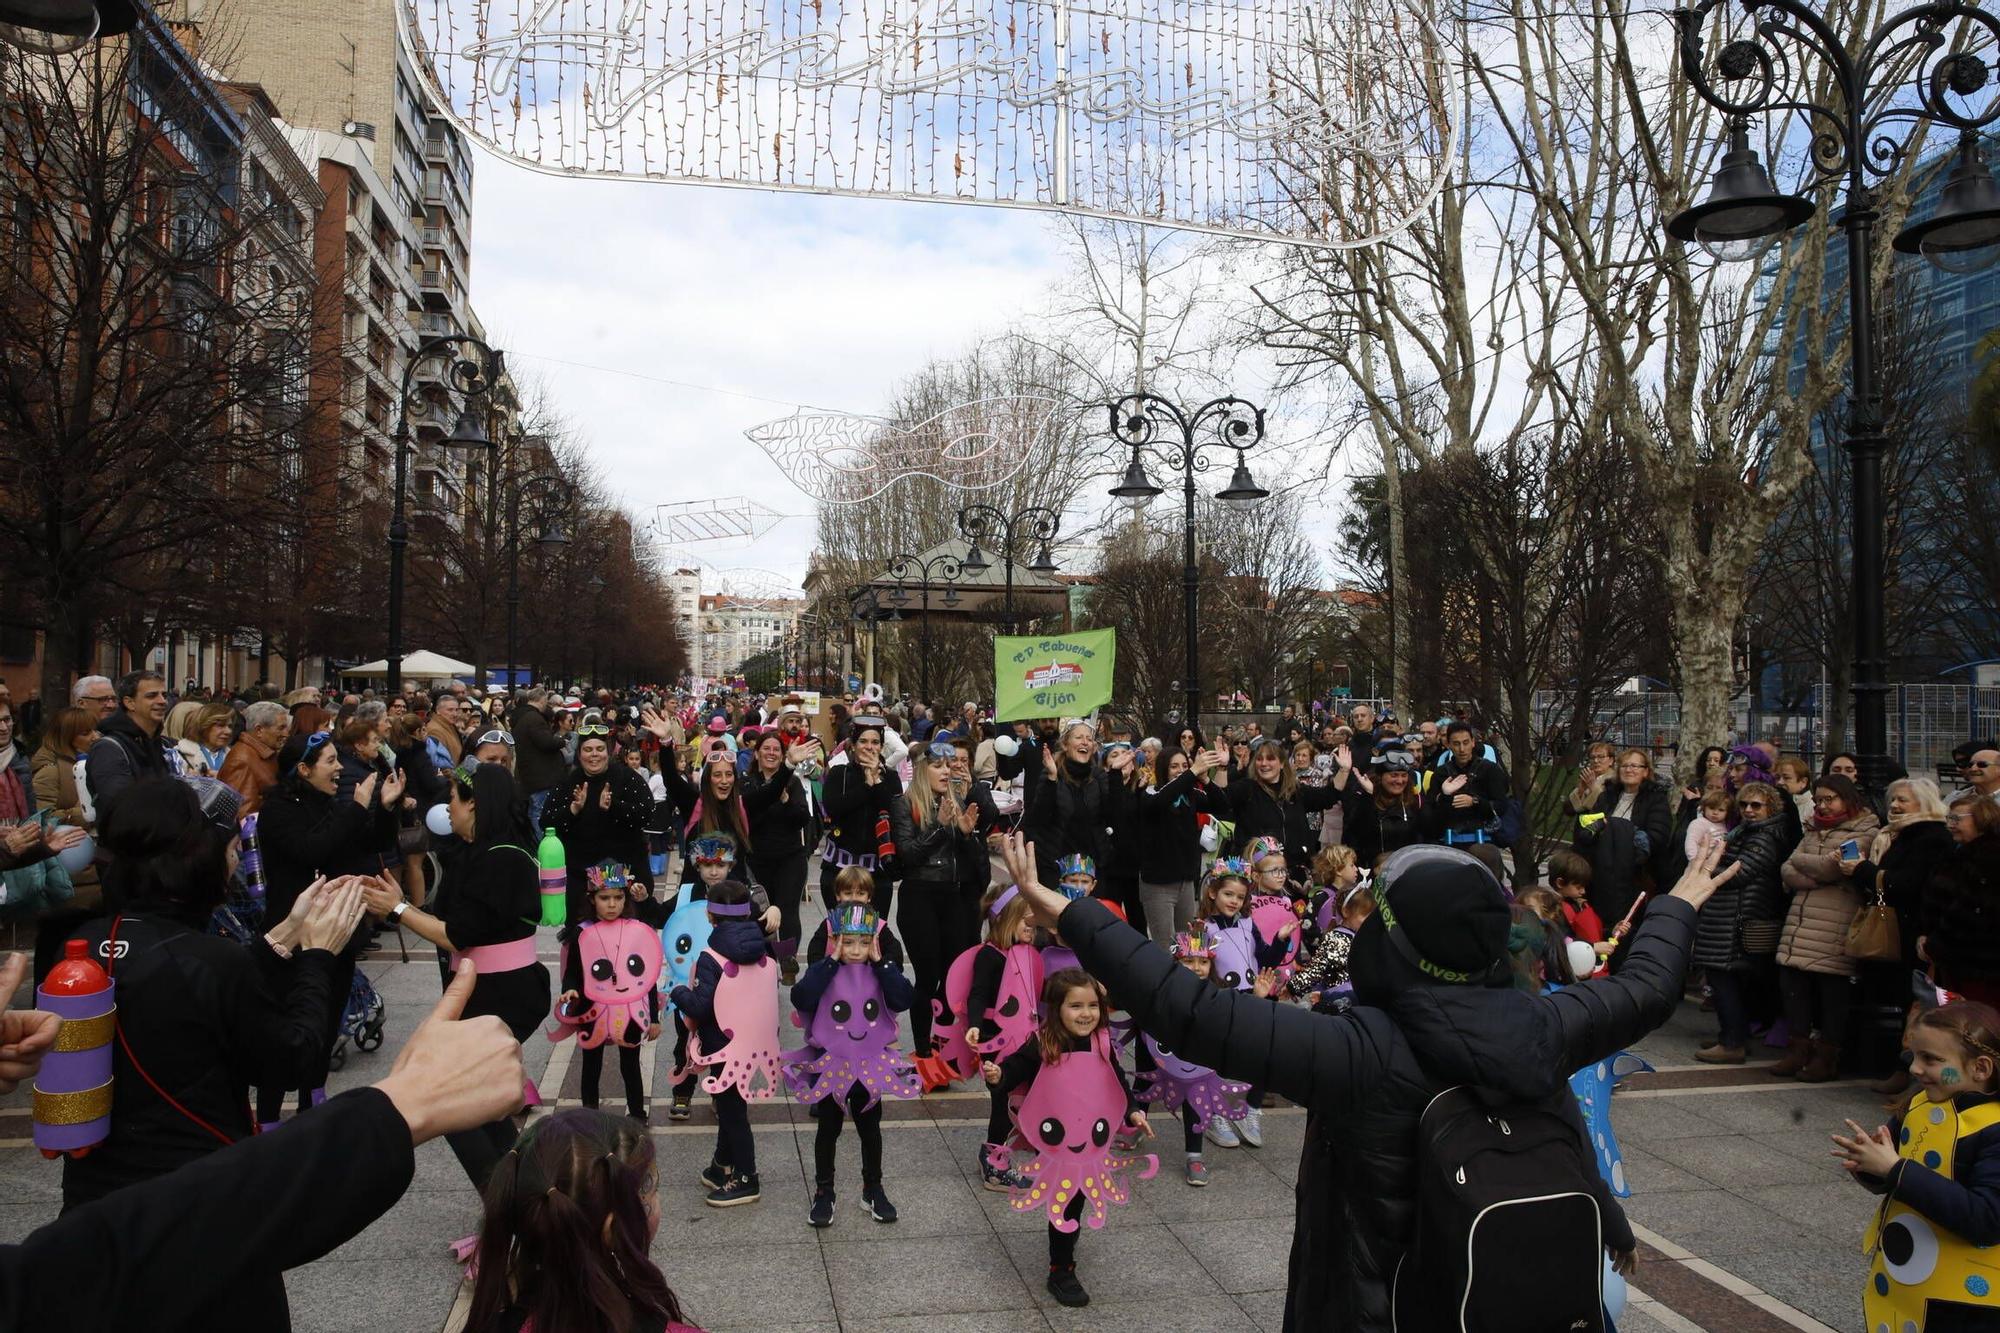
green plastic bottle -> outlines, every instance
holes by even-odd
[[[567,876],[565,850],[559,836],[552,829],[545,831],[538,849],[539,879],[541,897],[540,923],[545,926],[561,927],[567,924]]]

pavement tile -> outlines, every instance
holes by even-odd
[[[1620,1146],[1627,1182],[1634,1193],[1649,1194],[1692,1189],[1705,1190],[1716,1188],[1712,1183],[1654,1153],[1621,1138]],[[1687,1140],[1670,1140],[1654,1143],[1653,1147],[1658,1148]]]
[[[898,1244],[917,1236],[975,1236],[990,1244],[995,1229],[973,1196],[977,1190],[958,1175],[902,1176],[889,1169],[885,1174],[884,1188],[899,1214],[894,1224],[878,1223],[864,1210],[858,1169],[841,1177],[836,1190],[836,1213],[833,1225],[820,1233],[831,1240]],[[802,1232],[808,1228],[803,1209],[795,1219]]]
[[[427,1269],[398,1276],[401,1265],[384,1265],[380,1260],[340,1261],[328,1259],[288,1273],[285,1278],[294,1333],[375,1333],[389,1329],[432,1329],[442,1327],[457,1292],[456,1267],[449,1280],[426,1281]]]
[[[1245,1161],[1241,1153],[1205,1152],[1209,1184],[1204,1188],[1190,1188],[1183,1180],[1184,1155],[1164,1153],[1158,1177],[1143,1186],[1143,1201],[1152,1216],[1167,1222],[1197,1221],[1208,1217],[1267,1218],[1282,1222],[1288,1229],[1295,1210],[1292,1191],[1255,1161]]]
[[[1233,1296],[1249,1292],[1282,1291],[1286,1284],[1291,1238],[1290,1222],[1279,1224],[1259,1219],[1214,1219],[1196,1223],[1174,1223],[1170,1228],[1218,1287]]]
[[[1182,1330],[1235,1330],[1249,1327],[1252,1321],[1242,1308],[1227,1296],[1187,1298],[1177,1291],[1155,1291],[1153,1300],[1107,1301],[1099,1295],[1098,1285],[1093,1281],[1086,1283],[1092,1298],[1090,1306],[1073,1310],[1050,1304],[1042,1311],[1050,1327],[1061,1333],[1157,1333],[1165,1327]]]
[[[1718,1266],[1843,1333],[1864,1333],[1862,1297],[1868,1270],[1857,1227],[1849,1244],[1829,1247],[1822,1244],[1778,1248],[1711,1259]]]
[[[844,1325],[871,1330],[886,1317],[1022,1310],[1034,1306],[1027,1287],[1003,1247],[987,1244],[968,1246],[963,1237],[918,1237],[903,1243],[893,1255],[877,1244],[827,1241],[821,1248],[827,1281]],[[791,1268],[773,1264],[772,1272],[789,1272]]]
[[[852,1326],[870,1333],[1048,1333],[1050,1325],[1044,1313],[1034,1308],[1023,1309],[888,1317]]]
[[[1835,1129],[1848,1117],[1879,1124],[1885,1115],[1881,1098],[1861,1088],[1831,1088],[1795,1083],[1784,1089],[1738,1095],[1712,1094],[1669,1100],[1698,1102],[1703,1118],[1736,1133],[1784,1132],[1794,1128]]]
[[[1285,1296],[1284,1290],[1237,1293],[1234,1297],[1235,1303],[1254,1324],[1259,1333],[1281,1333],[1284,1320]]]
[[[1706,1258],[1768,1250],[1780,1244],[1811,1248],[1822,1243],[1812,1231],[1776,1213],[1721,1190],[1637,1195],[1623,1202],[1628,1218]]]
[[[1635,1099],[1614,1097],[1612,1103],[1612,1120],[1621,1145],[1630,1140],[1643,1144],[1658,1140],[1712,1136],[1726,1130],[1704,1112],[1708,1109],[1698,1104],[1721,1099],[1707,1096]]]
[[[1101,1229],[1081,1228],[1076,1253],[1078,1276],[1092,1297],[1092,1305],[1149,1303],[1156,1326],[1163,1312],[1162,1301],[1171,1296],[1176,1323],[1183,1328],[1198,1326],[1179,1321],[1182,1298],[1199,1299],[1212,1296],[1214,1305],[1228,1305],[1228,1300],[1166,1225],[1131,1225],[1127,1218],[1114,1214]],[[1066,1314],[1044,1287],[1049,1268],[1047,1228],[1038,1233],[1008,1233],[1001,1241],[1035,1300],[1055,1325],[1063,1327],[1057,1311]],[[1161,1274],[1178,1274],[1171,1284],[1162,1285]]]
[[[1734,1189],[1736,1195],[1818,1233],[1837,1247],[1859,1246],[1871,1214],[1874,1200],[1834,1167],[1825,1180],[1805,1183],[1787,1183]]]
[[[1659,1140],[1651,1145],[1650,1152],[1666,1163],[1700,1178],[1715,1187],[1742,1193],[1744,1188],[1800,1181],[1802,1163],[1790,1157],[1774,1153],[1739,1136],[1725,1135],[1716,1137]]]
[[[728,1327],[770,1328],[776,1321],[793,1318],[802,1321],[824,1320],[835,1309],[819,1247],[810,1237],[799,1236],[791,1243],[767,1243],[749,1252],[742,1244],[696,1245],[671,1235],[664,1222],[650,1252],[679,1300],[690,1323],[711,1331]]]
[[[367,1229],[333,1251],[327,1258],[334,1262],[376,1260],[434,1262],[439,1279],[452,1278],[459,1271],[446,1252],[449,1243],[479,1229],[482,1211],[479,1199],[469,1190],[409,1192]]]

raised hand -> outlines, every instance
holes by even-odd
[[[1451,795],[1459,793],[1469,780],[1469,774],[1460,773],[1444,780],[1441,786],[1441,790],[1444,794]]]
[[[1684,872],[1672,891],[1671,896],[1686,902],[1698,909],[1705,904],[1719,886],[1734,877],[1741,868],[1741,863],[1735,863],[1718,873],[1714,870],[1725,850],[1724,841],[1717,839],[1704,846]]]
[[[600,810],[608,811],[611,807],[612,801],[611,783],[607,780],[600,793],[598,804]]]
[[[373,803],[379,780],[379,774],[372,772],[357,784],[353,793],[353,798],[356,803],[365,809],[370,807]]]
[[[406,786],[406,775],[400,769],[392,771],[382,784],[382,799],[385,806],[393,806],[401,800]]]
[[[580,813],[584,805],[587,792],[587,786],[580,783],[574,790],[570,804],[570,812],[574,815]]]
[[[312,910],[300,927],[298,941],[300,949],[318,949],[338,954],[346,945],[365,910],[362,881],[358,877],[348,876],[336,881],[317,896]]]
[[[430,1015],[403,1046],[389,1075],[375,1085],[396,1107],[409,1126],[414,1143],[492,1122],[521,1108],[524,1084],[520,1045],[502,1020],[492,1014],[464,1021],[460,1018],[476,984],[476,966],[468,960],[461,963],[456,977]]]
[[[663,742],[668,740],[670,735],[670,722],[654,708],[648,706],[641,709],[640,725],[648,732]]]

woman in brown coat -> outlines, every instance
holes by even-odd
[[[81,828],[87,827],[74,774],[75,764],[96,740],[97,711],[93,708],[72,707],[59,710],[46,730],[42,744],[31,759],[31,781],[35,808],[49,811],[55,821]],[[36,925],[35,975],[38,981],[61,959],[63,943],[79,923],[100,912],[102,892],[95,863],[70,872],[74,895],[68,902],[49,910]]]
[[[1846,936],[1862,898],[1841,866],[1843,844],[1854,842],[1865,852],[1881,824],[1853,782],[1840,774],[1818,778],[1813,788],[1814,816],[1781,870],[1782,885],[1793,896],[1780,933],[1778,954],[1780,991],[1791,1035],[1789,1051],[1770,1068],[1773,1075],[1823,1083],[1835,1076],[1853,998],[1853,981],[1858,963],[1846,954]]]

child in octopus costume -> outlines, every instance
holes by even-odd
[[[1204,1128],[1211,1118],[1243,1119],[1249,1110],[1243,1098],[1250,1085],[1224,1079],[1213,1070],[1190,1062],[1157,1042],[1151,1035],[1138,1031],[1134,1045],[1137,1096],[1140,1101],[1179,1114],[1184,1130],[1184,1180],[1191,1187],[1205,1187],[1208,1183],[1202,1149]],[[1177,961],[1203,981],[1214,982],[1212,949],[1203,935],[1182,933],[1176,937],[1172,952]]]
[[[688,1071],[705,1064],[713,1069],[702,1085],[712,1096],[719,1125],[715,1153],[700,1179],[710,1187],[704,1201],[713,1207],[727,1207],[757,1201],[760,1193],[746,1100],[771,1100],[782,1088],[778,1028],[778,965],[770,955],[763,929],[752,918],[749,888],[739,881],[728,880],[709,888],[705,906],[713,927],[709,946],[697,961],[692,985],[677,987],[670,996],[695,1032],[688,1050]]]
[[[709,834],[691,841],[688,852],[696,870],[694,883],[683,886],[661,931],[665,962],[660,988],[669,996],[668,1011],[675,1025],[674,1074],[669,1119],[686,1121],[692,1114],[691,1103],[700,1071],[687,1060],[691,1026],[671,1001],[672,991],[691,982],[694,963],[708,947],[710,926],[704,898],[713,887],[731,879],[738,861],[736,841],[728,834]],[[768,939],[774,939],[780,916],[760,887],[750,884],[752,918],[760,922]]]
[[[942,1086],[976,1072],[985,1060],[1004,1059],[1032,1040],[1038,1019],[1038,1002],[1045,975],[1042,956],[1033,943],[1035,930],[1027,903],[1014,885],[992,887],[981,901],[986,929],[984,942],[956,958],[946,975],[944,1000],[935,1007],[934,1039],[937,1054],[919,1064],[929,1086]],[[1000,1193],[1025,1186],[1025,1178],[1005,1165],[995,1165],[996,1152],[1010,1132],[1010,1112],[1005,1093],[991,1089],[988,1131],[980,1156],[983,1186]]]
[[[1251,894],[1249,914],[1257,941],[1284,944],[1283,954],[1275,964],[1269,964],[1277,973],[1281,989],[1295,970],[1302,944],[1317,931],[1301,909],[1305,900],[1302,888],[1296,892],[1288,877],[1288,863],[1281,843],[1275,837],[1261,836],[1252,840],[1246,852],[1245,863],[1250,869]]]
[[[629,1115],[644,1124],[647,1119],[640,1059],[641,1042],[657,1040],[661,1032],[659,982],[663,961],[661,936],[638,916],[637,897],[646,896],[645,886],[622,863],[607,861],[586,870],[596,920],[582,926],[574,940],[562,948],[562,990],[555,1007],[556,1029],[550,1041],[576,1034],[582,1051],[582,1097],[585,1107],[597,1107],[606,1043],[617,1046]]]
[[[1278,967],[1288,959],[1300,925],[1287,909],[1281,922],[1271,922],[1272,938],[1265,938],[1252,915],[1249,866],[1242,859],[1226,858],[1215,861],[1203,883],[1196,916],[1212,951],[1216,979],[1224,988],[1250,992],[1260,998],[1272,997],[1279,989]],[[1221,1147],[1261,1147],[1261,1113],[1263,1090],[1253,1085],[1245,1096],[1247,1108],[1242,1118],[1210,1117],[1206,1129],[1207,1139]]]
[[[836,1152],[844,1121],[851,1114],[862,1148],[863,1207],[876,1222],[892,1223],[898,1217],[882,1186],[882,1096],[913,1098],[920,1094],[919,1080],[906,1056],[896,1048],[898,1033],[896,1014],[910,1009],[915,990],[900,968],[883,957],[879,936],[882,923],[868,903],[840,903],[830,919],[833,953],[808,967],[791,990],[795,1024],[807,1030],[807,1046],[784,1054],[784,1074],[796,1097],[811,1107],[818,1124],[815,1140],[815,1194],[809,1209],[808,1223],[818,1229],[832,1225]]]
[[[1044,1209],[1048,1222],[1050,1268],[1046,1287],[1059,1303],[1071,1307],[1087,1305],[1090,1299],[1076,1275],[1075,1257],[1080,1222],[1100,1229],[1110,1204],[1130,1201],[1125,1169],[1140,1164],[1139,1179],[1150,1179],[1158,1170],[1156,1155],[1127,1156],[1114,1146],[1113,1133],[1125,1126],[1149,1138],[1153,1133],[1114,1054],[1102,988],[1080,969],[1066,969],[1049,976],[1042,997],[1043,1018],[1035,1040],[1002,1061],[987,1060],[981,1070],[988,1084],[1003,1093],[1026,1089],[1016,1117],[1016,1139],[1037,1154],[1024,1171],[1030,1182],[1014,1194],[1015,1210]]]

